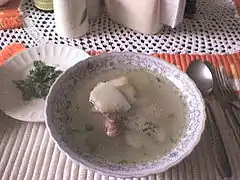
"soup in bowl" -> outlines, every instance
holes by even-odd
[[[184,73],[174,66],[164,61],[154,57],[137,53],[127,52],[120,53],[107,53],[89,58],[76,64],[61,75],[53,85],[48,95],[45,110],[45,114],[47,127],[51,135],[59,147],[64,152],[75,161],[91,169],[107,175],[121,177],[136,177],[145,176],[150,174],[162,172],[175,165],[190,154],[199,141],[205,125],[205,109],[202,97],[194,82]]]

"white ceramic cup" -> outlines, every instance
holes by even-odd
[[[89,26],[87,12],[86,1],[84,0],[54,0],[54,11],[56,27],[56,31],[60,36],[70,38],[76,38],[80,37],[84,35],[88,32]]]

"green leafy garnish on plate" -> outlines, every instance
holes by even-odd
[[[13,82],[20,91],[21,89],[23,99],[24,101],[28,101],[34,98],[41,98],[45,99],[48,94],[49,90],[51,86],[55,81],[56,79],[62,72],[61,70],[56,70],[56,67],[46,65],[44,62],[40,61],[34,61],[34,68],[30,70],[29,74],[25,80],[19,80],[13,81]]]

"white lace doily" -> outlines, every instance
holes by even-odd
[[[172,29],[166,26],[158,35],[146,35],[139,33],[133,31],[120,25],[115,23],[107,17],[106,13],[104,13],[97,19],[90,23],[90,30],[89,34],[78,39],[68,39],[59,37],[55,32],[54,15],[50,13],[41,12],[34,7],[32,1],[25,0],[22,4],[21,9],[23,12],[27,26],[22,29],[0,31],[0,48],[11,42],[17,41],[23,43],[28,47],[40,44],[38,43],[50,42],[58,44],[66,44],[79,47],[85,50],[95,49],[93,50],[119,51],[130,50],[130,51],[150,53],[158,52],[179,53],[231,53],[240,50],[240,21],[235,16],[235,8],[234,3],[230,0],[199,0],[198,11],[193,20],[186,19],[176,29]]]

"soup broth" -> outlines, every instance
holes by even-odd
[[[162,77],[158,77],[151,73],[143,70],[135,69],[109,69],[96,73],[92,74],[76,85],[72,92],[68,97],[72,103],[72,107],[69,112],[69,116],[71,116],[72,121],[70,125],[72,140],[77,146],[81,147],[82,151],[87,152],[93,156],[105,159],[105,160],[116,163],[140,163],[156,159],[161,157],[175,145],[182,135],[186,124],[186,112],[185,107],[177,88],[170,82]],[[111,80],[120,76],[124,76],[128,78],[129,82],[134,88],[136,92],[135,102],[131,104],[131,110],[120,114],[124,118],[123,123],[125,127],[121,134],[115,137],[111,137],[107,136],[104,130],[104,116],[100,113],[93,110],[93,106],[89,101],[89,95],[93,88],[100,82]]]

